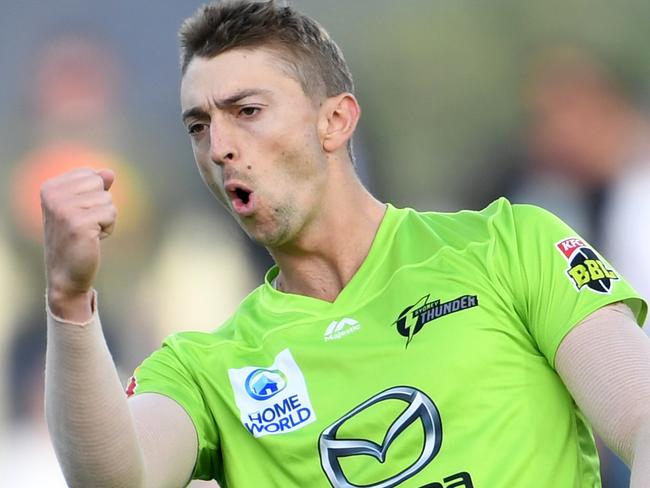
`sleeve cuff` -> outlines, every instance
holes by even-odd
[[[72,325],[81,327],[85,327],[98,320],[97,293],[96,289],[92,289],[91,305],[92,315],[88,321],[82,322],[78,322],[64,319],[54,314],[51,309],[48,300],[48,296],[47,289],[45,295],[46,311],[48,319],[56,323],[63,325]]]

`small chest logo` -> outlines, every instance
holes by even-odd
[[[349,318],[344,318],[339,321],[334,320],[330,323],[324,334],[324,341],[328,341],[340,339],[345,336],[360,330],[361,326],[355,319]]]
[[[286,377],[282,371],[262,368],[258,368],[248,375],[245,382],[245,388],[250,397],[256,400],[265,400],[274,396],[284,390],[287,385]]]
[[[441,303],[441,300],[429,301],[430,295],[426,295],[419,300],[414,304],[407,307],[400,313],[397,320],[393,323],[396,327],[399,334],[406,338],[406,348],[413,339],[414,335],[421,331],[424,326],[432,321],[450,314],[478,306],[478,297],[475,295],[467,295],[461,296],[449,301]]]
[[[228,373],[242,423],[255,438],[273,434],[284,434],[301,428],[315,421],[316,417],[309,397],[303,374],[287,348],[275,357],[273,364],[268,367],[251,366],[237,369],[229,369]]]
[[[573,284],[577,291],[581,291],[585,286],[592,291],[603,294],[607,294],[611,293],[612,281],[620,279],[612,269],[608,269],[605,264],[591,248],[580,239],[574,237],[563,240],[556,244],[557,249],[563,254],[568,262],[568,267],[566,271],[567,276]]]

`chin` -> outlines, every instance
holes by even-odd
[[[274,236],[270,236],[265,234],[263,235],[254,235],[248,234],[251,239],[256,243],[262,246],[267,248],[271,248],[278,247],[284,243],[283,239],[279,239]]]
[[[276,227],[272,229],[268,229],[258,228],[248,229],[244,227],[244,230],[251,240],[252,240],[258,244],[267,248],[277,248],[289,241],[289,229],[280,229]]]
[[[295,237],[300,226],[296,226],[298,216],[286,209],[277,210],[270,216],[265,212],[258,213],[249,219],[243,220],[238,220],[240,225],[249,238],[258,244],[268,248],[278,248],[288,243]]]

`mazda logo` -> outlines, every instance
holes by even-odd
[[[367,400],[326,428],[319,437],[319,449],[322,467],[333,487],[340,488],[385,488],[395,487],[422,470],[439,452],[442,440],[442,427],[439,411],[431,399],[424,392],[412,387],[401,386],[388,389]],[[403,431],[417,420],[421,422],[424,433],[424,441],[420,455],[416,461],[406,469],[391,478],[369,485],[355,485],[348,480],[343,472],[339,459],[343,457],[362,455],[370,455],[382,463],[385,461],[387,451],[393,442]],[[374,405],[386,400],[400,400],[406,402],[407,407],[389,427],[381,445],[370,440],[350,439],[337,439],[337,433],[341,426],[350,419]]]

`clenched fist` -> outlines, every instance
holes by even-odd
[[[115,226],[116,212],[109,190],[115,178],[114,173],[108,170],[97,171],[85,168],[71,171],[47,181],[41,186],[41,203],[43,211],[45,258],[48,288],[48,301],[53,313],[69,320],[82,321],[89,319],[92,312],[90,302],[90,292],[100,263],[100,240],[111,234]]]

